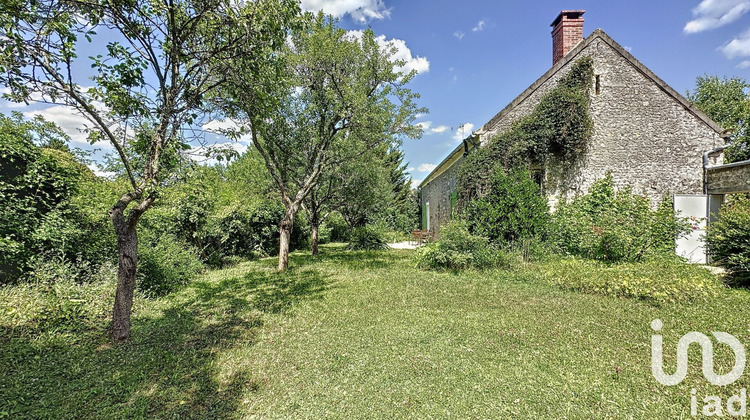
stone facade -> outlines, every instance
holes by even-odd
[[[583,57],[592,57],[594,73],[590,95],[590,113],[594,126],[588,149],[574,169],[562,175],[557,164],[550,162],[545,170],[545,191],[553,208],[558,199],[585,193],[594,182],[611,172],[616,186],[620,188],[627,186],[657,202],[666,194],[703,194],[703,153],[724,144],[719,127],[644,66],[601,30],[597,29],[574,48],[531,86],[474,134],[483,146],[495,136],[509,129],[513,122],[530,113],[542,99],[568,71],[575,61]],[[423,204],[430,200],[431,230],[435,230],[450,217],[431,205],[445,200],[446,188],[455,188],[455,181],[443,177],[455,177],[456,170],[446,170],[443,165],[457,162],[444,162],[433,171],[439,176],[428,176],[421,186]]]
[[[750,191],[750,161],[744,161],[735,163],[708,168],[706,175],[706,193],[713,195],[721,195],[744,192]]]
[[[422,223],[422,228],[435,232],[439,231],[440,225],[450,220],[455,202],[458,173],[463,156],[463,151],[456,158],[455,163],[448,167],[445,172],[438,176],[430,183],[427,189],[422,188],[422,210],[423,214]],[[429,216],[425,215],[429,212]]]

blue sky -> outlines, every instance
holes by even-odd
[[[385,41],[392,40],[399,49],[399,57],[408,61],[407,66],[420,72],[409,87],[423,95],[419,103],[431,111],[418,119],[425,129],[425,135],[419,140],[406,139],[403,145],[415,185],[471,131],[481,126],[551,67],[552,45],[549,25],[562,9],[585,9],[584,37],[597,28],[602,29],[681,94],[693,88],[697,76],[704,75],[734,76],[750,79],[750,0],[684,0],[609,2],[584,0],[568,1],[538,0],[533,2],[456,0],[302,0],[302,7],[308,10],[323,10],[340,18],[340,25],[349,30],[371,29]],[[85,135],[76,131],[82,121],[67,108],[30,106],[0,103],[0,111],[20,110],[28,116],[38,113],[59,124],[74,137],[74,147],[85,145]],[[241,152],[248,144],[235,144]]]

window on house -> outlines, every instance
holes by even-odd
[[[542,193],[544,196],[544,183],[545,173],[543,168],[532,168],[531,170],[531,174],[532,178],[537,185],[539,186]]]
[[[595,94],[598,95],[601,93],[601,88],[600,75],[596,75],[595,78]]]

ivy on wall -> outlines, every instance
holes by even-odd
[[[463,161],[459,170],[458,186],[459,204],[462,207],[471,200],[486,195],[494,170],[507,171],[512,168],[522,166],[533,168],[545,168],[552,157],[559,163],[563,174],[569,171],[585,152],[592,132],[593,124],[589,114],[589,94],[593,77],[593,60],[589,57],[584,57],[575,62],[568,74],[564,76],[552,90],[545,95],[530,114],[513,123],[511,129],[491,139],[485,147],[478,148]]]

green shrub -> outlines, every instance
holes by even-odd
[[[382,231],[375,227],[370,225],[366,225],[355,229],[352,233],[348,248],[352,250],[378,250],[387,249],[388,247],[385,237]]]
[[[144,216],[142,226],[148,231],[160,234],[170,234],[191,245],[196,249],[201,260],[210,266],[223,266],[239,257],[247,259],[272,255],[278,252],[279,236],[279,223],[284,216],[284,207],[274,200],[261,200],[250,203],[235,201],[219,207],[200,205],[182,197],[172,202],[162,202]],[[290,240],[290,246],[292,250],[306,246],[309,236],[309,225],[303,213],[299,212],[296,217]],[[199,194],[190,194],[185,197],[205,197]]]
[[[584,292],[613,296],[637,298],[657,302],[672,302],[698,300],[716,295],[722,287],[721,282],[707,270],[701,267],[682,262],[674,255],[670,257],[655,258],[643,262],[615,264],[572,258],[551,260],[536,266],[546,281],[564,288]]]
[[[470,233],[464,221],[455,220],[441,227],[439,240],[428,244],[417,250],[417,267],[427,269],[439,269],[458,270],[472,268],[503,267],[508,265],[508,257],[502,252],[492,247],[487,238]]]
[[[342,215],[338,212],[332,212],[325,220],[321,227],[321,232],[325,229],[328,233],[328,242],[347,242],[350,240],[351,232],[349,227]]]
[[[673,255],[676,238],[687,233],[690,227],[686,219],[675,217],[670,199],[664,198],[655,211],[651,209],[649,200],[645,197],[633,194],[630,188],[615,191],[611,173],[604,178],[594,183],[588,194],[577,198],[569,203],[561,202],[553,215],[550,231],[550,241],[559,250],[568,254],[607,262],[640,261],[654,255]]]
[[[151,296],[159,296],[169,293],[186,284],[202,269],[202,264],[198,258],[197,251],[192,247],[179,241],[173,236],[168,234],[156,236],[147,233],[139,238],[139,257],[137,269],[137,284],[140,290]]]
[[[539,187],[531,177],[528,170],[519,167],[506,172],[501,166],[496,166],[490,179],[489,190],[483,197],[473,200],[467,204],[465,214],[469,229],[474,234],[488,238],[492,243],[514,242],[524,238],[528,238],[542,235],[546,229],[550,219],[549,210],[546,199],[542,194]]]
[[[734,282],[744,285],[750,284],[750,199],[740,196],[736,196],[720,210],[718,220],[709,224],[706,239],[708,252],[715,262],[723,266],[729,271],[730,277]]]
[[[81,180],[87,176],[91,177],[90,172],[71,152],[37,146],[34,142],[47,139],[48,134],[60,129],[42,121],[25,121],[20,113],[14,113],[13,117],[0,116],[0,284],[17,281],[29,267],[35,255],[50,250],[45,235],[55,230],[38,230],[43,220],[51,212],[58,214],[68,211],[70,198],[78,191]],[[78,229],[75,224],[62,221],[66,228]]]

